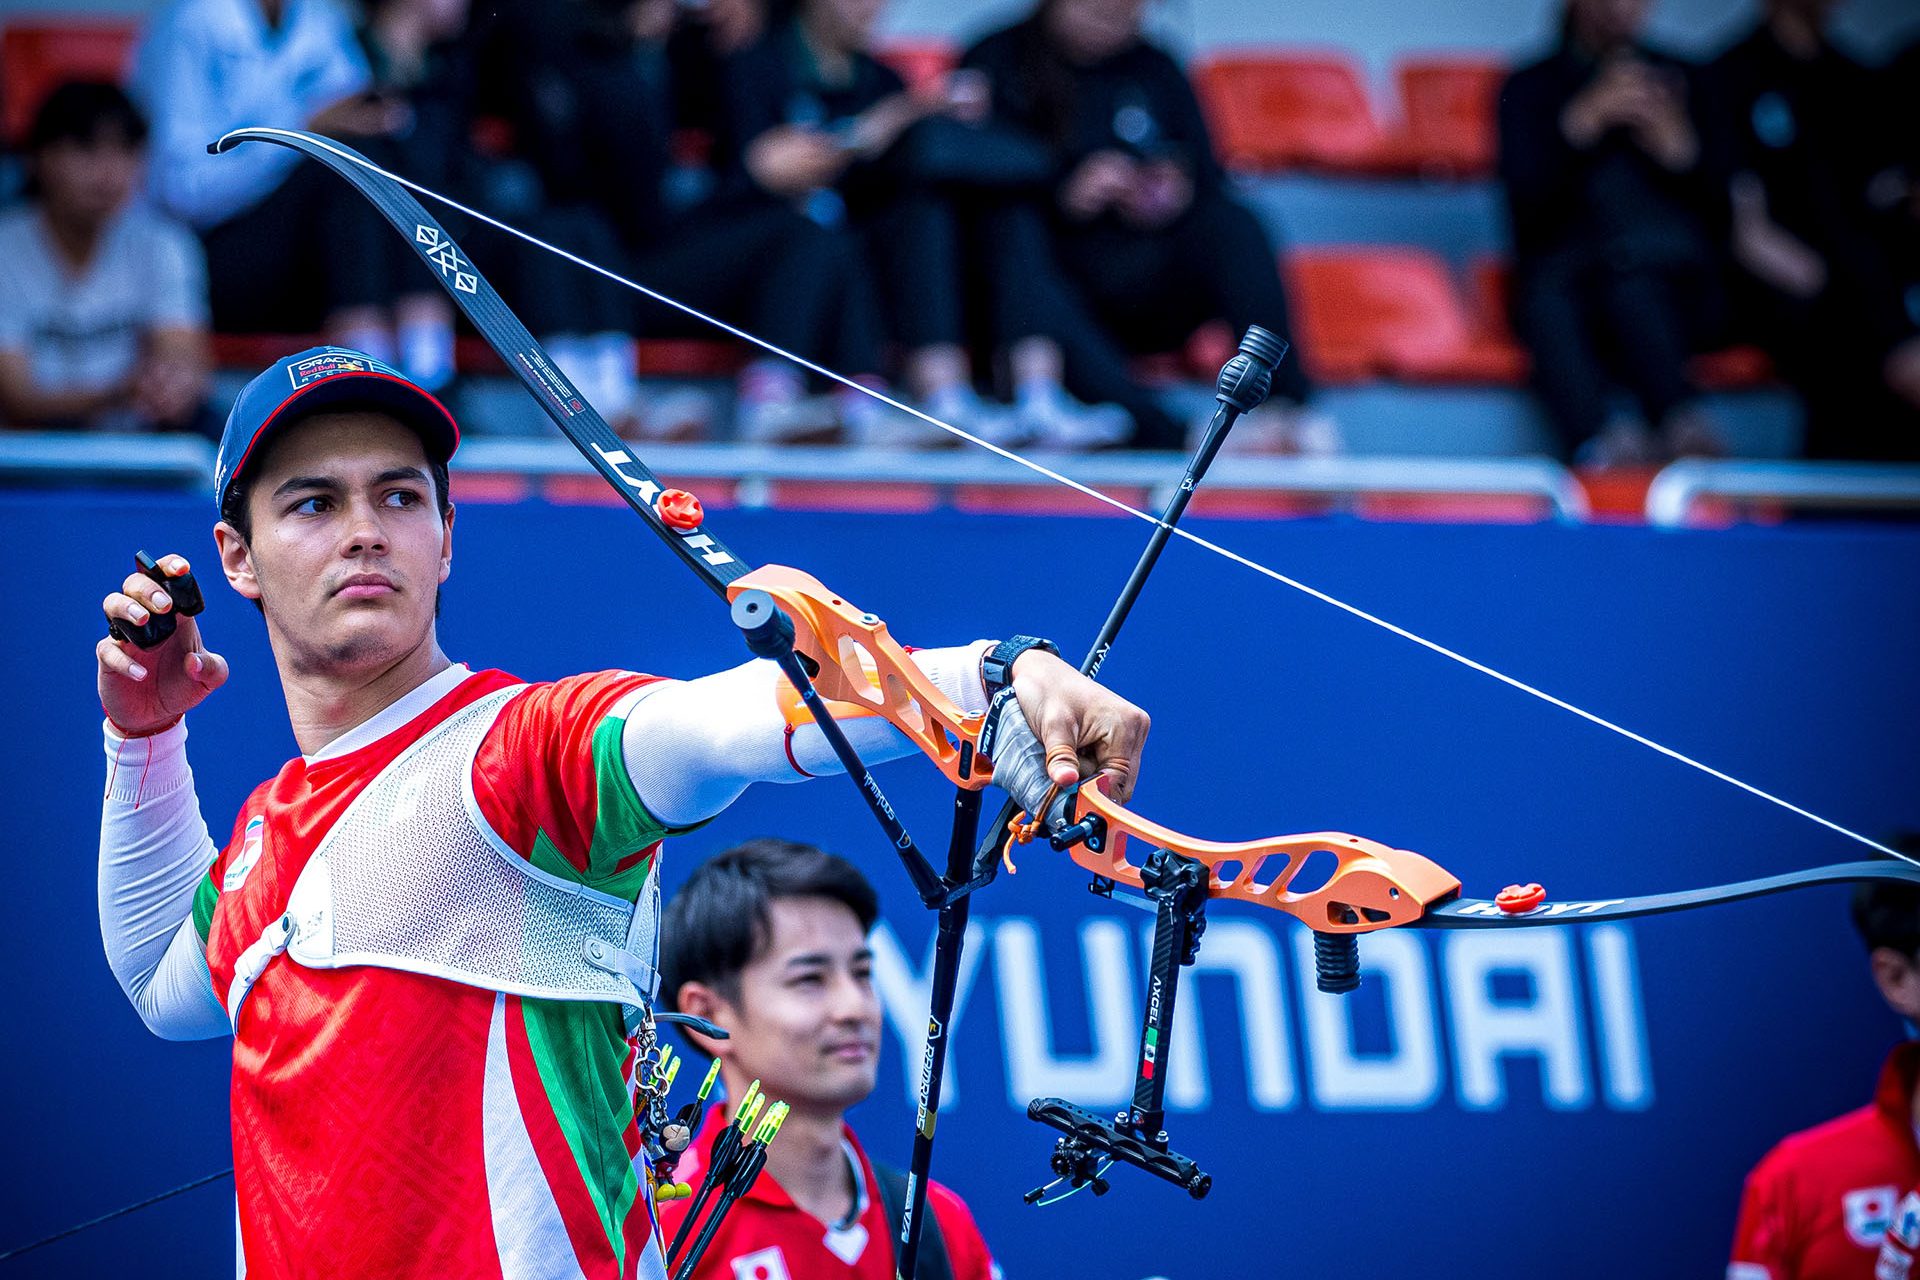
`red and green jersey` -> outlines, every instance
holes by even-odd
[[[896,1276],[894,1235],[873,1165],[849,1128],[843,1127],[843,1142],[859,1172],[860,1185],[851,1222],[827,1225],[800,1207],[772,1173],[764,1170],[747,1193],[731,1207],[691,1275],[693,1280],[892,1280]],[[1000,1280],[1001,1274],[966,1203],[950,1189],[936,1181],[928,1183],[926,1204],[939,1230],[954,1280]],[[675,1177],[699,1185],[711,1159],[713,1146],[728,1120],[724,1104],[715,1104],[707,1113],[702,1129],[676,1167]],[[684,1227],[691,1200],[668,1200],[660,1206],[663,1235],[670,1240]],[[706,1221],[703,1213],[702,1225],[688,1231],[687,1249]]]
[[[230,1102],[242,1240],[249,1280],[304,1277],[619,1280],[661,1275],[628,1084],[631,1051],[617,1003],[526,998],[385,967],[307,968],[280,954],[269,961],[237,1014]],[[649,882],[664,828],[639,801],[620,745],[626,715],[650,677],[607,671],[527,687],[508,701],[481,740],[467,777],[447,777],[443,786],[471,789],[472,809],[500,843],[549,874],[632,901]],[[239,956],[284,914],[293,885],[326,834],[381,771],[462,709],[520,683],[503,673],[450,668],[314,756],[294,760],[250,796],[194,904],[216,996],[226,1002]]]

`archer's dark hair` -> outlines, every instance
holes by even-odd
[[[764,950],[770,939],[772,902],[782,899],[817,897],[839,902],[852,910],[864,931],[870,930],[880,914],[876,892],[859,870],[843,858],[808,845],[774,837],[760,837],[730,848],[702,864],[669,902],[661,925],[661,963],[663,1002],[678,1011],[680,990],[687,982],[701,982],[731,999],[737,998],[739,974]]]
[[[1906,883],[1868,881],[1855,886],[1851,906],[1854,925],[1869,950],[1886,947],[1920,960],[1920,886]],[[1920,831],[1894,835],[1885,843],[1903,853],[1920,855]]]
[[[145,118],[124,91],[110,83],[71,81],[57,86],[39,107],[28,130],[25,151],[35,156],[49,147],[64,142],[94,143],[113,135],[133,149],[144,145],[149,130]]]

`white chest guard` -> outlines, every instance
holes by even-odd
[[[657,994],[658,875],[650,876],[638,904],[550,875],[504,844],[480,813],[473,790],[472,765],[482,740],[504,706],[527,687],[520,685],[488,695],[451,716],[380,772],[325,835],[290,892],[287,910],[240,958],[227,1003],[231,1019],[272,955],[283,952],[302,965],[326,970],[363,964],[424,974],[495,991],[547,999],[611,1001],[626,1005],[628,1030],[636,1029]]]

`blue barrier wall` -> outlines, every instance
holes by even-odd
[[[1780,1135],[1866,1101],[1880,1057],[1901,1031],[1873,994],[1837,889],[1606,928],[1364,939],[1369,981],[1347,1005],[1314,994],[1298,931],[1275,916],[1225,904],[1212,911],[1195,997],[1182,1002],[1172,1088],[1176,1142],[1216,1175],[1204,1204],[1128,1170],[1109,1194],[1031,1211],[1018,1195],[1043,1179],[1049,1137],[1020,1114],[1037,1092],[1108,1106],[1126,1091],[1148,917],[1092,899],[1072,866],[1035,851],[980,900],[937,1173],[967,1196],[1011,1276],[1373,1276],[1406,1263],[1442,1277],[1718,1273],[1745,1169]],[[1541,880],[1560,898],[1686,887],[1853,857],[1841,839],[1189,546],[1175,544],[1106,672],[1156,718],[1139,805],[1179,828],[1227,837],[1338,828],[1427,852],[1485,896],[1512,880]],[[1920,668],[1920,534],[1840,525],[1687,534],[1609,527],[1441,528],[1328,521],[1215,524],[1208,532],[1235,548],[1867,832],[1920,824]],[[226,1165],[223,1043],[169,1045],[146,1035],[101,959],[92,883],[101,761],[91,671],[98,602],[140,546],[212,559],[205,504],[169,496],[0,494],[12,611],[4,775],[18,826],[0,910],[0,1089],[7,1115],[0,1250]],[[537,505],[463,508],[442,630],[451,654],[539,678],[602,665],[698,674],[743,656],[724,612],[622,512]],[[739,552],[803,565],[922,644],[1028,629],[1084,645],[1142,540],[1142,529],[1116,520],[721,512],[715,523]],[[850,788],[831,782],[758,790],[667,857],[670,886],[702,855],[748,835],[776,832],[841,849],[869,869],[892,908],[876,939],[890,1026],[879,1092],[856,1119],[871,1148],[903,1162],[931,930]],[[258,618],[215,582],[205,626],[236,674],[192,723],[199,794],[217,832],[251,786],[294,750]],[[218,1183],[7,1265],[4,1276],[218,1276],[231,1256],[231,1189]],[[948,797],[925,766],[903,761],[881,775],[927,844],[940,844]]]

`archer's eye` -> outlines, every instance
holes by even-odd
[[[422,496],[414,490],[399,489],[388,492],[384,501],[387,506],[397,508],[406,508],[420,505],[423,501]]]
[[[301,500],[294,504],[291,509],[292,513],[306,515],[319,514],[331,509],[331,501],[324,496],[316,495]]]

